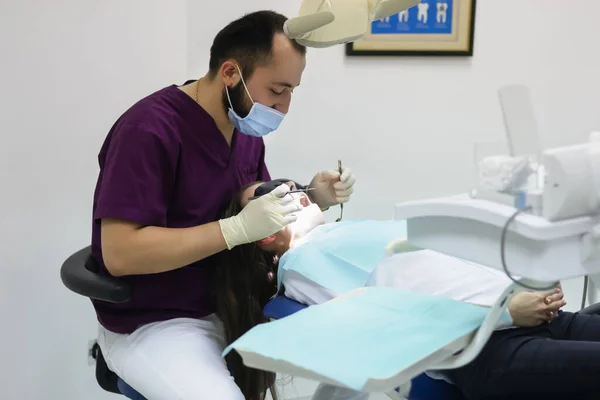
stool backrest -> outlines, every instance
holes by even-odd
[[[129,302],[131,295],[131,289],[129,284],[125,280],[114,277],[102,272],[100,267],[92,255],[91,246],[88,246],[71,255],[63,264],[61,268],[61,277],[62,281],[67,288],[76,293],[94,299],[114,303],[120,303]]]

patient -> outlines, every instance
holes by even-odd
[[[470,365],[454,370],[444,371],[444,377],[456,385],[468,399],[505,398],[540,396],[555,398],[571,395],[576,398],[597,398],[600,385],[597,375],[600,371],[600,317],[570,313],[560,310],[565,304],[560,288],[549,294],[522,292],[513,297],[508,306],[513,326],[499,326],[481,353]],[[304,208],[298,215],[298,221],[272,236],[238,250],[224,253],[224,264],[215,277],[216,293],[228,293],[217,298],[217,309],[224,322],[229,344],[255,325],[266,321],[261,309],[276,292],[277,261],[290,249],[311,238],[324,222],[322,213],[305,194],[297,195]],[[416,250],[385,258],[364,281],[363,285],[390,286],[421,293],[446,296],[455,300],[490,306],[511,282],[501,272],[427,250]],[[306,304],[320,303],[342,294],[318,284],[296,273],[283,271],[282,288],[287,296]],[[280,182],[256,183],[243,188],[229,206],[226,217],[237,213],[248,203],[250,197],[266,194]],[[235,378],[247,375],[248,369],[239,363],[232,372]],[[340,389],[345,392],[345,399],[364,399],[366,395]],[[322,384],[321,390],[335,390]],[[292,190],[297,186],[292,182],[288,182]]]

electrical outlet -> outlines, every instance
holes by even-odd
[[[90,340],[89,339],[88,344],[87,360],[89,366],[94,366],[96,363],[96,361],[93,356],[93,347],[95,346],[96,342],[96,340]]]

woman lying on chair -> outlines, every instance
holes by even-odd
[[[512,326],[499,325],[480,354],[473,362],[459,369],[445,371],[441,374],[429,373],[456,385],[468,399],[507,398],[598,398],[600,386],[600,317],[567,312],[560,310],[566,303],[559,288],[550,293],[520,292],[511,299],[508,308],[512,321]],[[255,325],[266,321],[261,310],[277,290],[278,261],[287,251],[317,235],[327,235],[327,226],[322,213],[306,194],[294,194],[303,207],[297,221],[276,234],[257,243],[235,248],[223,254],[223,264],[215,276],[216,300],[218,312],[224,323],[228,345],[234,341]],[[502,272],[427,250],[412,250],[384,258],[370,275],[364,278],[363,286],[391,286],[410,291],[444,296],[457,300],[490,307],[511,282]],[[283,270],[282,289],[286,296],[305,304],[321,303],[343,294],[295,271]],[[249,399],[259,399],[274,384],[274,375],[244,367],[238,354],[233,352],[227,356],[230,369],[238,384]],[[225,216],[237,215],[253,196],[264,195],[282,183],[278,180],[265,183],[255,183],[243,188],[230,204]],[[318,390],[332,392],[331,399],[367,399],[368,395],[321,384]],[[360,249],[362,242],[361,236],[345,235],[344,240],[357,240],[351,244]],[[360,222],[339,226],[338,230],[360,230]],[[321,274],[322,265],[314,265],[314,274]],[[293,190],[297,187],[293,182],[286,182]],[[377,221],[364,221],[371,224]]]

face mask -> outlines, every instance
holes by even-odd
[[[237,130],[246,135],[258,137],[262,137],[277,129],[285,116],[286,115],[274,109],[253,101],[247,88],[239,67],[237,68],[240,73],[241,81],[248,96],[253,104],[248,114],[245,118],[241,118],[233,109],[227,86],[226,92],[230,106],[228,113],[229,118]]]

